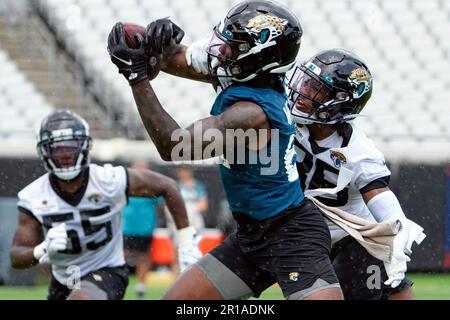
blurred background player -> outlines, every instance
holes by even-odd
[[[193,172],[191,168],[182,166],[176,169],[176,175],[179,189],[185,203],[190,224],[195,227],[197,231],[202,231],[205,227],[205,220],[204,215],[206,214],[208,207],[208,202],[206,190],[202,182],[194,178]]]
[[[200,120],[195,123],[204,130],[215,129],[224,137],[222,148],[211,154],[203,154],[210,141],[194,141],[186,138],[180,142],[171,140],[173,132],[194,137],[194,124],[183,130],[160,104],[150,84],[147,67],[150,54],[163,51],[158,40],[161,36],[167,46],[173,37],[178,44],[183,34],[167,19],[150,24],[146,30],[146,38],[151,50],[147,51],[143,37],[138,34],[137,39],[140,44],[138,49],[130,49],[126,43],[122,23],[117,23],[109,34],[108,49],[112,61],[129,82],[144,125],[164,160],[177,160],[174,148],[183,150],[182,158],[192,160],[222,155],[221,174],[228,200],[238,225],[237,231],[181,275],[162,298],[169,299],[236,299],[257,295],[277,281],[287,299],[342,299],[342,294],[329,259],[330,239],[329,231],[318,209],[308,200],[304,200],[295,165],[295,153],[293,146],[295,128],[290,119],[284,85],[284,74],[293,67],[300,46],[302,31],[297,18],[286,8],[274,2],[266,1],[244,1],[232,8],[216,28],[208,48],[210,70],[209,75],[216,87],[221,87],[220,78],[233,82],[217,96],[211,111],[211,117]],[[279,136],[272,140],[269,134],[234,146],[234,137],[227,139],[225,132],[230,129],[243,130],[269,131]],[[246,159],[252,154],[256,154],[257,164],[238,164],[231,157],[224,158],[224,151],[231,146],[234,153],[242,152]],[[265,174],[260,151],[269,148],[277,150],[271,152],[274,172]],[[174,64],[175,73],[183,71],[187,66],[183,56],[182,65]]]
[[[200,235],[205,228],[205,220],[204,215],[206,214],[208,207],[208,203],[207,194],[203,183],[194,178],[193,171],[192,169],[186,166],[181,166],[176,169],[176,177],[179,189],[185,203],[190,225],[194,227]],[[166,214],[166,226],[170,229],[173,236],[172,238],[175,250],[175,256],[177,251],[176,249],[178,245],[178,240],[176,236],[176,228],[173,219]],[[178,259],[174,259],[171,268],[172,272],[175,276],[179,274],[180,270],[178,263]],[[199,237],[198,241],[200,241]]]
[[[53,112],[42,121],[37,144],[38,153],[48,173],[42,176],[18,193],[19,223],[15,232],[10,252],[11,264],[14,268],[28,268],[36,264],[48,262],[52,264],[52,277],[48,295],[49,300],[74,299],[122,299],[128,283],[128,271],[124,262],[121,213],[127,202],[128,196],[156,198],[160,196],[164,198],[172,214],[178,229],[180,239],[185,240],[179,245],[184,249],[179,256],[181,263],[193,258],[188,255],[201,255],[190,236],[193,228],[189,226],[184,204],[175,182],[169,178],[148,170],[128,169],[121,166],[114,167],[108,164],[101,166],[90,164],[89,155],[92,140],[90,136],[89,127],[85,120],[71,112],[62,110]]]
[[[353,53],[342,49],[333,49],[320,52],[304,63],[297,67],[289,83],[289,94],[292,116],[297,125],[296,143],[297,165],[303,189],[308,193],[320,188],[326,188],[315,198],[329,206],[336,207],[372,222],[381,222],[395,219],[401,222],[402,228],[394,241],[394,252],[392,261],[384,264],[369,254],[366,249],[339,227],[328,220],[333,244],[331,257],[345,297],[352,300],[413,299],[412,282],[404,276],[410,259],[405,253],[411,254],[411,246],[423,229],[406,217],[395,195],[389,188],[390,173],[383,155],[359,128],[352,122],[359,114],[371,97],[373,86],[372,76],[366,64]],[[369,269],[374,266],[378,266],[381,276],[380,286],[370,286],[370,278],[374,275]],[[338,176],[342,182],[338,185]]]
[[[164,202],[162,197],[153,198],[143,197],[128,197],[129,201],[123,212],[123,225],[124,247],[125,260],[129,266],[134,266],[138,282],[135,288],[135,293],[138,298],[144,298],[146,288],[145,281],[145,277],[151,266],[151,262],[149,253],[151,248],[153,231],[157,227],[158,221],[158,217],[163,217],[164,213]],[[141,170],[149,170],[148,163],[144,161],[135,161],[130,168]]]

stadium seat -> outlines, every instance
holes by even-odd
[[[5,138],[21,138],[25,137],[34,138],[36,131],[35,124],[37,119],[40,119],[49,113],[52,109],[46,101],[42,94],[39,93],[32,84],[19,69],[16,64],[12,61],[6,53],[0,49],[0,72],[3,76],[0,79],[0,110],[2,110],[2,118],[0,122],[0,137]]]

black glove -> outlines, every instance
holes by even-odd
[[[150,49],[154,50],[157,54],[161,54],[163,49],[169,46],[172,39],[173,39],[177,45],[181,42],[185,34],[183,30],[169,19],[167,18],[163,18],[152,22],[147,26],[145,32],[147,43]]]
[[[119,22],[114,25],[108,37],[108,50],[111,60],[119,69],[119,73],[123,74],[131,86],[141,81],[148,79],[148,55],[144,39],[141,34],[136,34],[136,41],[139,45],[139,48],[135,49],[129,47],[126,42],[122,23]]]

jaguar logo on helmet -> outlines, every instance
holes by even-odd
[[[275,16],[262,14],[250,19],[246,25],[246,29],[251,33],[259,35],[259,42],[264,43],[268,41],[281,35],[284,31],[288,21]]]
[[[353,93],[353,98],[359,98],[365,94],[366,93],[370,91],[371,87],[370,79],[371,79],[369,72],[364,67],[360,67],[352,71],[348,79],[349,82],[355,89]]]

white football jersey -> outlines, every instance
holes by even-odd
[[[376,222],[362,198],[360,190],[376,179],[390,176],[391,171],[387,168],[383,154],[374,146],[372,141],[354,124],[349,124],[343,137],[336,132],[322,141],[314,141],[310,136],[307,126],[297,127],[295,148],[297,155],[297,165],[303,190],[307,193],[319,188],[338,189],[331,193],[323,193],[314,197],[326,205],[336,207],[367,220]],[[348,234],[327,219],[331,234],[333,244]],[[338,175],[342,175],[340,181],[345,182],[343,186],[337,187]],[[347,178],[342,178],[345,174]]]
[[[50,227],[55,227],[62,223],[66,223],[66,228],[69,240],[69,248],[51,258],[53,276],[62,284],[66,285],[75,271],[81,276],[104,267],[111,267],[124,265],[121,213],[127,202],[127,176],[126,169],[120,166],[114,167],[109,164],[102,166],[90,164],[89,171],[89,181],[80,202],[74,206],[62,199],[54,190],[48,173],[42,176],[30,184],[18,193],[18,206],[28,210],[42,225],[45,234]]]

